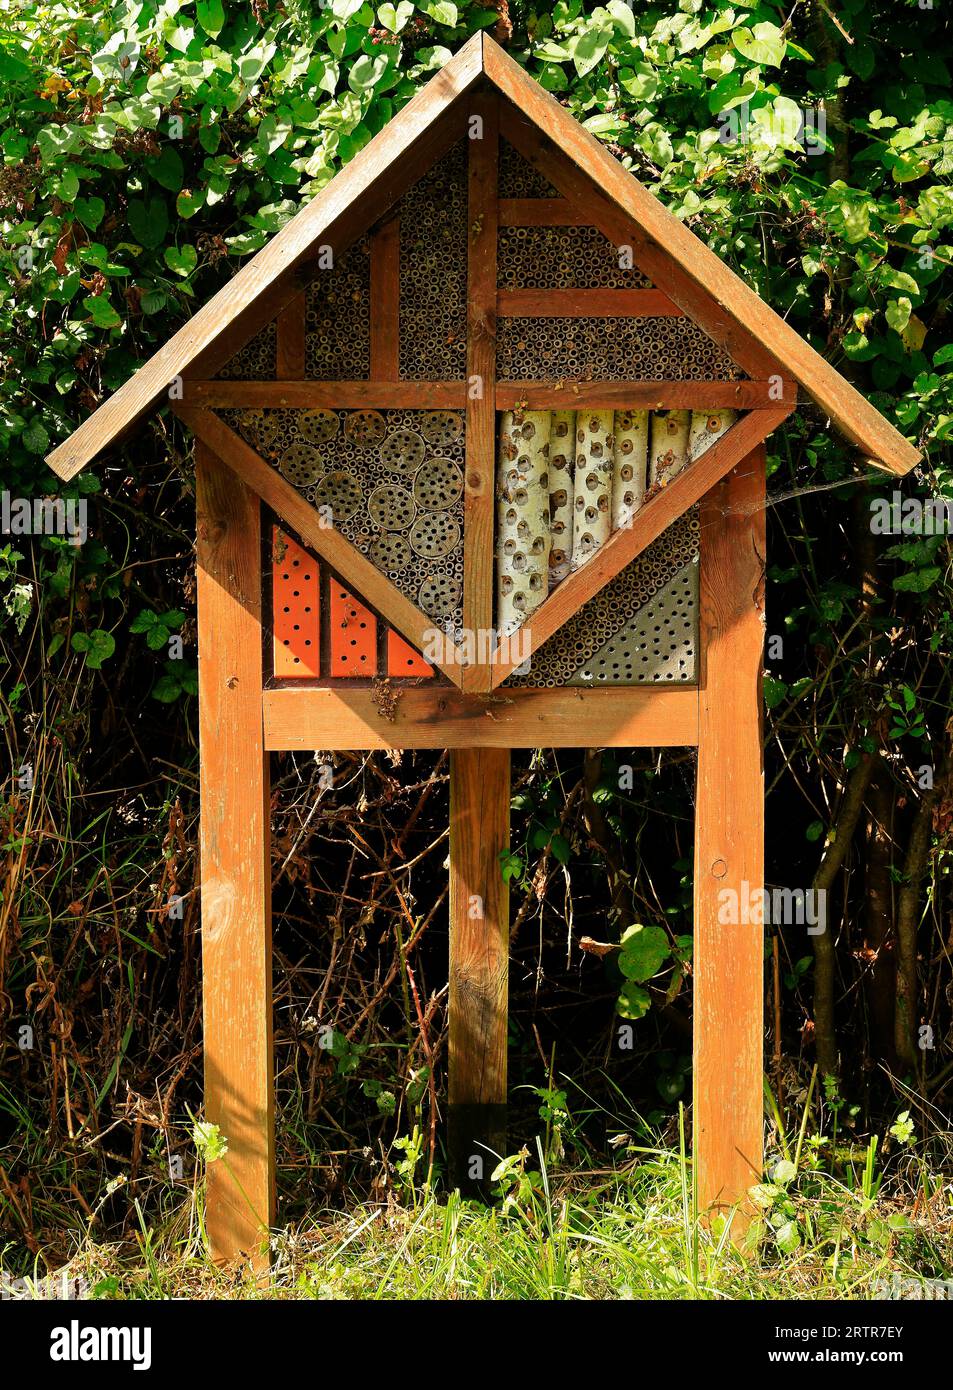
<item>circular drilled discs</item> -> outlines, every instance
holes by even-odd
[[[420,428],[425,440],[435,447],[448,448],[455,443],[462,433],[463,423],[459,413],[452,411],[432,411],[422,415]]]
[[[378,411],[368,410],[357,410],[349,413],[345,419],[344,432],[348,441],[362,447],[377,447],[385,437],[387,427],[384,417]]]
[[[463,490],[463,476],[458,466],[450,458],[438,457],[430,460],[419,469],[414,479],[414,495],[418,504],[422,509],[436,511],[451,507],[460,496]]]
[[[314,499],[316,507],[329,507],[333,525],[338,525],[354,516],[361,504],[362,496],[360,484],[353,474],[343,470],[328,473],[321,481],[315,490]]]
[[[425,456],[426,448],[423,438],[414,429],[402,428],[394,431],[384,440],[380,447],[380,456],[382,464],[390,471],[408,476],[414,473],[420,466]]]
[[[418,603],[423,612],[435,619],[450,616],[458,604],[462,593],[462,583],[448,575],[433,575],[422,582],[418,594]]]
[[[391,573],[402,570],[413,560],[413,553],[406,539],[400,534],[386,532],[372,540],[367,552],[370,560],[380,570]]]
[[[290,444],[281,456],[279,463],[279,472],[293,485],[300,488],[307,487],[315,483],[324,470],[323,459],[319,451],[310,444],[300,441]]]
[[[242,411],[239,417],[239,424],[240,432],[247,437],[261,448],[266,448],[274,441],[278,428],[277,412],[257,409],[248,409]]]
[[[303,438],[313,444],[320,444],[329,442],[339,430],[339,420],[337,414],[330,409],[305,409],[297,413],[297,430]]]
[[[460,541],[460,527],[457,521],[443,512],[425,514],[419,517],[410,531],[410,544],[418,555],[428,558],[441,558],[451,553]]]
[[[403,530],[412,523],[416,515],[416,507],[411,493],[405,488],[397,484],[385,483],[376,488],[368,499],[367,508],[372,520],[386,530],[391,531]]]

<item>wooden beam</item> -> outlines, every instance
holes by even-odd
[[[542,197],[538,198],[512,198],[499,200],[499,226],[567,226],[592,225],[583,212],[565,198]]]
[[[286,380],[276,381],[190,380],[183,382],[182,406],[211,409],[230,408],[278,408],[403,409],[463,409],[466,404],[466,386],[465,382],[389,381],[336,381]]]
[[[197,566],[199,693],[201,909],[206,1120],[218,1126],[228,1145],[227,1155],[207,1165],[206,1219],[212,1255],[217,1259],[250,1258],[257,1267],[268,1266],[268,1231],[274,1220],[274,1136],[269,779],[261,719],[262,655],[260,499],[200,441],[196,444]]]
[[[450,807],[448,1133],[451,1179],[463,1192],[489,1192],[491,1173],[506,1152],[507,1043],[509,928],[509,885],[504,879],[499,855],[509,848],[510,796],[510,751],[485,748],[453,751],[450,755]]]
[[[495,455],[496,421],[495,417],[497,266],[498,101],[495,95],[481,94],[474,103],[474,114],[481,118],[482,138],[469,140],[468,211],[467,370],[468,388],[466,437],[463,626],[479,644],[493,627],[494,567]],[[486,665],[475,664],[463,668],[464,690],[489,690],[491,677]]]
[[[764,879],[764,799],[761,722],[763,705],[761,682],[764,624],[765,530],[765,454],[761,445],[706,497],[701,507],[699,736],[695,834],[694,925],[694,1143],[697,1200],[700,1211],[742,1203],[735,1235],[741,1234],[748,1217],[747,1191],[761,1178],[763,1131],[763,924],[751,922],[748,914]]]
[[[790,413],[791,405],[773,410],[763,410],[742,415],[729,430],[636,512],[628,526],[616,530],[586,563],[563,580],[528,620],[522,631],[535,652],[561,625],[650,544],[677,518],[695,503],[760,442]],[[504,657],[501,646],[493,660],[493,687],[498,686],[519,662],[511,651]]]
[[[299,685],[265,690],[263,704],[266,748],[285,751],[324,748],[343,750],[492,747],[499,748],[577,747],[581,744],[608,747],[691,747],[697,742],[697,692],[694,687],[520,688],[498,690],[489,696],[471,695],[447,686],[395,687],[396,706],[391,716],[382,713],[375,692],[369,688],[321,688]]]
[[[586,318],[643,317],[682,317],[684,312],[664,292],[654,289],[600,288],[578,289],[517,289],[499,290],[497,298],[497,312],[500,317],[514,318],[559,317]]]
[[[305,294],[299,293],[280,312],[276,320],[276,376],[280,379],[297,379],[305,377],[306,331],[306,311]]]
[[[400,245],[400,218],[394,217],[384,223],[374,236],[371,243],[370,290],[370,374],[375,380],[396,382],[399,376]]]
[[[312,199],[117,391],[64,442],[48,455],[49,466],[61,477],[68,480],[139,417],[166,397],[171,383],[189,372],[207,379],[303,287],[294,273],[319,244],[330,243],[339,254],[390,208],[408,186],[426,170],[459,129],[459,98],[482,78],[483,42],[479,32],[470,39],[340,172],[316,197]]]
[[[775,384],[759,381],[594,381],[576,382],[567,380],[558,382],[502,381],[497,383],[497,409],[504,410],[520,407],[533,410],[582,409],[586,408],[619,409],[645,408],[659,410],[685,408],[696,410],[731,408],[738,410],[777,409],[779,398],[785,401],[796,400],[796,383],[783,382],[779,390]]]
[[[175,412],[198,439],[203,440],[234,473],[252,488],[293,531],[338,573],[347,577],[347,581],[380,616],[395,627],[420,651],[434,629],[433,620],[427,617],[333,526],[324,524],[317,510],[239,436],[210,411],[174,406]],[[449,661],[441,667],[454,683],[459,683],[461,667]]]
[[[920,453],[830,364],[615,159],[608,150],[489,37],[484,41],[484,66],[488,77],[508,99],[501,110],[502,132],[526,156],[526,144],[512,134],[517,125],[531,125],[537,150],[545,136],[549,151],[557,154],[556,165],[549,161],[545,173],[558,192],[590,209],[595,189],[616,216],[598,219],[590,210],[590,220],[617,244],[632,243],[636,263],[719,342],[733,344],[732,355],[755,378],[777,373],[795,378],[858,449],[886,471],[904,475],[920,460]],[[626,227],[639,229],[636,237],[618,234]],[[770,356],[775,365],[761,371]],[[571,181],[578,196],[572,198]]]

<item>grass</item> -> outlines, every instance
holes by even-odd
[[[859,1154],[838,1179],[815,1168],[802,1155],[800,1170],[780,1155],[769,1164],[769,1180],[752,1191],[757,1214],[740,1244],[730,1238],[738,1215],[706,1225],[693,1212],[690,1165],[684,1151],[628,1145],[612,1169],[549,1171],[539,1142],[534,1157],[524,1150],[500,1164],[497,1202],[488,1206],[406,1183],[381,1203],[321,1214],[273,1236],[271,1274],[265,1279],[243,1266],[215,1267],[205,1250],[201,1184],[169,1210],[158,1227],[141,1222],[136,1242],[110,1246],[84,1237],[60,1275],[83,1281],[94,1298],[109,1299],[587,1300],[680,1300],[865,1299],[888,1296],[945,1296],[933,1282],[953,1276],[953,1188],[910,1151],[889,1178],[877,1166],[876,1148]]]

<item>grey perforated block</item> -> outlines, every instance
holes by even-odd
[[[574,673],[568,684],[575,686],[628,685],[651,682],[693,682],[696,678],[697,612],[698,608],[698,564],[696,559],[682,568],[623,627]]]

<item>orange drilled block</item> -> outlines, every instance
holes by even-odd
[[[319,565],[296,541],[275,527],[273,531],[273,669],[276,678],[314,678],[320,674]]]
[[[330,633],[331,669],[329,674],[333,677],[373,676],[377,674],[377,620],[370,610],[363,605],[338,582],[332,581],[330,595]]]
[[[403,676],[434,676],[434,670],[415,649],[393,630],[387,630],[387,674],[392,677]]]

